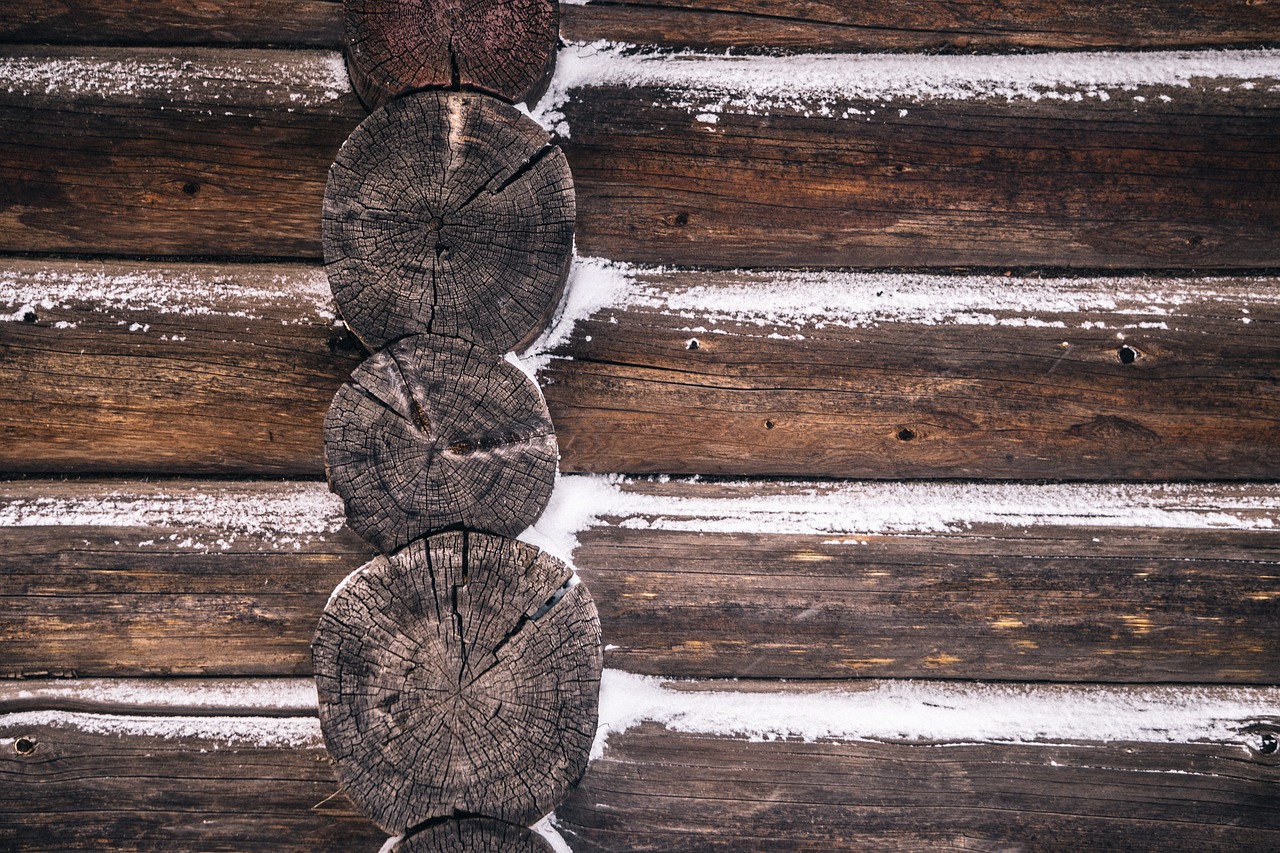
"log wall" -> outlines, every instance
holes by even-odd
[[[522,537],[573,561],[597,602],[606,647],[601,729],[588,775],[547,826],[574,850],[1062,849],[1066,846],[1220,850],[1279,847],[1276,680],[1280,491],[1276,269],[1280,267],[1279,7],[1274,3],[1138,2],[907,5],[663,0],[563,5],[559,70],[533,116],[555,132],[577,183],[577,251],[562,317],[519,357],[544,391],[563,457],[550,508]],[[346,82],[340,4],[326,0],[229,0],[200,4],[71,0],[14,9],[0,21],[0,476],[0,635],[6,638],[0,690],[0,848],[377,850],[386,839],[340,792],[316,724],[309,644],[330,591],[371,555],[324,487],[320,425],[334,392],[367,354],[339,320],[320,264],[320,197],[337,148],[366,113]]]

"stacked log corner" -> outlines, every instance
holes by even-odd
[[[532,342],[551,318],[569,274],[575,215],[573,186],[564,155],[541,128],[509,104],[545,88],[554,55],[559,6],[553,2],[407,3],[347,0],[345,14],[348,69],[360,98],[375,110],[347,139],[332,166],[324,198],[322,239],[329,282],[345,324],[373,353],[337,392],[324,423],[326,473],[332,491],[341,497],[349,526],[382,553],[337,586],[323,612],[312,647],[322,733],[343,788],[354,804],[386,832],[403,835],[395,850],[546,850],[545,842],[524,828],[557,806],[585,772],[595,731],[603,658],[598,613],[572,567],[511,538],[537,520],[550,498],[559,459],[555,431],[538,384],[499,353]]]

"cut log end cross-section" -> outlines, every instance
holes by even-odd
[[[390,557],[379,557],[351,575],[334,593],[320,621],[313,647],[322,729],[339,778],[353,802],[388,832],[400,832],[439,817],[476,814],[526,826],[555,807],[585,771],[596,726],[602,654],[598,616],[589,594],[564,563],[520,542],[476,533],[454,532],[419,540]]]
[[[326,464],[331,489],[344,500],[349,527],[386,554],[420,536],[455,526],[513,536],[534,522],[546,506],[554,484],[558,453],[553,424],[539,389],[525,373],[492,352],[457,339],[415,335],[401,340],[370,357],[337,393],[324,424]]]
[[[552,853],[553,849],[543,838],[527,828],[489,819],[450,819],[424,828],[407,836],[393,847],[391,853]]]
[[[559,28],[559,4],[553,0],[348,0],[344,4],[345,31],[348,65],[353,84],[364,103],[374,109],[401,93],[428,87],[475,87],[511,101],[534,100],[544,90],[553,68]]]
[[[496,99],[470,92],[421,92],[394,101],[367,118],[344,144],[331,168],[323,208],[322,236],[327,273],[339,309],[350,328],[372,350],[407,334],[429,333],[459,337],[503,351],[531,342],[548,322],[559,301],[571,264],[575,209],[572,179],[563,153],[534,121]]]

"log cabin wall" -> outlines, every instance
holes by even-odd
[[[1280,467],[1280,53],[1280,5],[1268,2],[811,3],[690,1],[563,5],[558,73],[533,115],[558,134],[578,188],[577,253],[560,320],[518,360],[538,377],[559,437],[562,472],[546,514],[523,538],[573,560],[599,605],[606,665],[597,748],[582,784],[540,829],[573,850],[1272,849],[1279,847]],[[321,423],[333,394],[366,354],[338,320],[320,262],[320,204],[328,165],[364,113],[341,63],[341,5],[318,0],[174,4],[157,0],[72,0],[8,9],[0,24],[0,482],[0,638],[0,845],[8,849],[377,850],[386,839],[341,793],[319,734],[309,644],[330,591],[371,555],[323,484]]]

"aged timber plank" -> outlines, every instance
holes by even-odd
[[[1269,485],[1078,486],[614,481],[606,478],[563,477],[547,513],[523,538],[573,560],[597,601],[608,665],[660,675],[816,678],[861,676],[1101,681],[1269,683],[1280,642],[1279,488]],[[0,508],[1,633],[6,637],[3,674],[70,673],[94,675],[296,675],[310,673],[309,643],[330,591],[372,551],[342,526],[342,506],[317,483],[57,482],[6,483]]]
[[[1122,48],[1185,47],[1272,42],[1280,39],[1280,9],[1268,2],[1217,4],[1196,0],[1160,0],[1057,3],[1046,0],[1022,0],[1018,3],[960,5],[938,1],[911,4],[770,2],[749,4],[741,0],[668,1],[655,3],[574,3],[561,6],[561,33],[565,39],[580,41],[604,40],[698,48],[781,48],[804,51],[826,51],[1117,47]],[[216,4],[176,4],[163,0],[68,0],[17,6],[0,20],[0,41],[55,44],[96,44],[339,47],[342,34],[341,4],[330,0],[222,0]]]
[[[215,255],[319,256],[319,213],[326,173],[343,140],[365,114],[350,87],[338,53],[316,51],[9,48],[0,49],[0,222],[4,249],[19,251],[208,256]]]
[[[5,849],[122,850],[186,849],[191,850],[377,850],[387,836],[359,814],[340,791],[314,715],[285,717],[207,716],[147,716],[41,710],[0,715],[0,843]]]
[[[783,693],[757,683],[660,686],[608,671],[602,694],[602,721],[619,723],[581,785],[556,812],[557,827],[575,852],[660,850],[703,851],[765,850],[794,851],[931,849],[1107,849],[1214,850],[1268,849],[1280,844],[1280,820],[1271,805],[1280,789],[1280,768],[1276,756],[1276,689],[1234,695],[1226,704],[1194,688],[1166,688],[1138,695],[1107,691],[1015,686],[997,688],[917,683],[881,685],[786,685]]]
[[[1280,63],[1266,51],[995,57],[828,57],[824,59],[675,57],[579,46],[563,53],[540,116],[569,136],[565,148],[579,191],[578,246],[591,253],[646,262],[725,266],[1002,266],[1252,268],[1280,265],[1280,128],[1274,94]],[[326,167],[363,112],[349,90],[338,53],[207,50],[7,48],[0,60],[0,250],[315,257],[319,252],[316,212]]]
[[[1198,479],[1280,477],[1280,406],[1273,391],[1280,378],[1280,303],[1274,278],[1038,278],[835,274],[659,272],[578,259],[561,323],[524,355],[538,371],[559,437],[564,471],[790,476]],[[322,476],[321,424],[331,398],[362,355],[348,334],[335,327],[324,273],[308,266],[85,263],[7,259],[0,269],[0,372],[0,471],[31,473],[203,473]]]
[[[624,49],[586,46],[563,52],[546,118],[559,117],[578,193],[578,246],[580,251],[634,262],[719,266],[1049,266],[1107,268],[1264,267],[1280,263],[1280,59],[1270,52],[1144,54],[1141,60],[1104,54],[1003,57],[682,57],[627,54]]]

